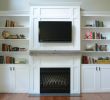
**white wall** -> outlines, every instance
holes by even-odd
[[[110,0],[0,0],[0,10],[29,10],[29,4],[40,5],[41,5],[45,3],[47,4],[52,3],[55,5],[57,4],[54,2],[60,2],[60,4],[64,4],[61,2],[81,2],[81,7],[83,10],[92,11],[96,10],[97,11],[110,11]]]
[[[2,11],[7,10],[29,10],[29,0],[0,0],[0,9],[1,11],[4,10]]]
[[[98,11],[110,11],[110,0],[81,0],[82,2],[82,6],[80,7],[84,10],[93,11],[97,10]]]
[[[48,5],[49,2],[53,2],[55,5],[55,2],[81,2],[81,8],[84,10],[93,11],[97,10],[98,11],[110,11],[110,0],[30,0],[30,3],[40,5],[38,4],[42,4],[46,2]]]

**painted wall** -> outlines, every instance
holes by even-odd
[[[56,5],[55,1],[56,2],[60,2],[60,4],[65,4],[61,2],[81,2],[81,9],[83,10],[92,11],[96,11],[94,10],[99,11],[110,11],[110,0],[0,0],[0,10],[29,10],[30,4],[33,5],[44,5],[46,2],[47,6],[49,3],[53,3],[53,5]]]
[[[2,11],[7,10],[29,10],[29,0],[0,0],[0,10],[4,10]]]

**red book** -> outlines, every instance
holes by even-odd
[[[6,56],[6,64],[10,64],[10,57],[8,56]]]

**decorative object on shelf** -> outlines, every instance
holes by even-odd
[[[16,64],[26,64],[26,59],[24,58],[16,58],[15,63]]]
[[[20,39],[25,39],[25,36],[22,34],[19,35]]]
[[[85,50],[88,51],[94,51],[95,50],[94,45],[87,45]]]
[[[88,24],[86,25],[84,26],[86,27],[92,27],[94,25]]]
[[[5,31],[5,29],[2,33],[2,37],[5,39],[25,39],[25,35],[22,34],[18,35],[20,34],[12,35],[9,31]]]
[[[87,45],[85,49],[87,51],[107,51],[107,45],[100,45],[96,43],[93,45]]]
[[[8,39],[10,36],[11,35],[10,32],[4,30],[2,33],[2,37],[5,39]]]

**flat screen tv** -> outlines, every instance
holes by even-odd
[[[72,22],[70,21],[39,21],[39,42],[51,42],[49,43],[58,42],[63,42],[61,43],[65,42],[63,43],[67,42],[71,42],[72,40]]]

